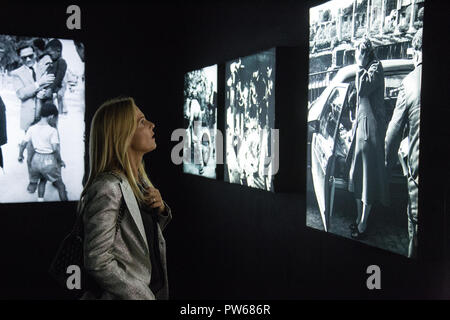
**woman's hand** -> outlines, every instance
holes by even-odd
[[[148,187],[147,190],[146,199],[146,203],[149,207],[153,209],[157,209],[158,213],[162,213],[165,209],[165,205],[163,201],[160,193],[159,190],[153,187]]]

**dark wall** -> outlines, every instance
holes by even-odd
[[[0,13],[1,33],[78,38],[86,44],[86,122],[88,126],[97,107],[106,99],[120,95],[134,96],[138,105],[156,125],[158,149],[145,157],[151,178],[173,210],[174,218],[166,232],[171,299],[252,299],[355,298],[450,298],[448,274],[444,260],[449,258],[448,205],[444,202],[448,194],[448,131],[449,108],[447,44],[435,36],[448,29],[445,2],[438,3],[428,0],[425,14],[422,128],[420,214],[420,258],[415,262],[401,256],[306,227],[305,194],[274,194],[189,175],[182,175],[180,167],[173,165],[170,159],[170,150],[176,143],[170,141],[171,131],[182,126],[183,76],[185,72],[276,46],[299,46],[305,53],[298,58],[308,64],[308,9],[324,1],[238,1],[171,3],[153,3],[147,6],[123,5],[82,5],[82,31],[68,31],[65,27],[65,5],[40,6],[8,5]],[[69,231],[74,218],[76,203],[47,203],[43,204],[1,205],[2,230],[0,234],[2,261],[0,268],[0,298],[17,298],[70,299],[73,295],[58,288],[47,275],[46,271],[61,239]],[[366,267],[373,264],[380,265],[382,272],[382,290],[373,293],[366,288]],[[306,107],[292,106],[301,117],[306,120]],[[305,141],[294,141],[292,145],[306,151]],[[300,85],[298,89],[307,101],[307,90]],[[304,155],[298,166],[306,168]],[[297,181],[304,187],[307,181]]]

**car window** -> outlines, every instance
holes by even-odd
[[[385,76],[385,98],[396,98],[398,95],[398,91],[401,84],[401,83],[406,76],[408,74],[391,74],[393,75],[389,75]]]
[[[407,73],[400,71],[400,73],[392,74],[385,75],[385,99],[388,98],[396,98],[398,94],[398,88],[400,87],[402,80],[406,77]],[[344,82],[345,83],[349,83],[356,80],[354,76],[351,77],[347,77]]]
[[[406,77],[407,73],[402,73],[398,74],[391,74],[385,76],[385,95],[384,99],[385,103],[387,120],[391,119],[396,103],[399,91],[399,89],[404,78]]]
[[[339,116],[340,113],[344,104],[347,88],[348,87],[335,87],[331,92],[329,97],[326,102],[321,116],[320,125],[320,130],[322,135],[327,139],[329,136],[333,137],[336,127]]]

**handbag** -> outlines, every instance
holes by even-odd
[[[96,293],[102,292],[100,288],[92,277],[84,270],[84,255],[83,248],[84,236],[82,219],[84,208],[84,201],[80,200],[82,205],[79,211],[73,228],[69,234],[63,239],[53,260],[50,266],[49,271],[50,274],[63,288],[68,289],[67,284],[67,279],[68,277],[67,270],[69,266],[74,265],[80,268],[82,277],[81,280],[81,290]],[[116,226],[116,234],[118,230],[123,217],[125,205],[122,197],[119,209],[119,214]]]

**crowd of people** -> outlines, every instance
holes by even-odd
[[[227,166],[226,179],[231,182],[267,190],[273,190],[273,179],[270,173],[272,165],[271,161],[266,161],[271,154],[271,129],[274,129],[274,71],[275,59],[273,51],[267,51],[249,57],[237,59],[227,65],[226,84],[226,103],[227,109],[226,118],[227,147],[226,152]]]

